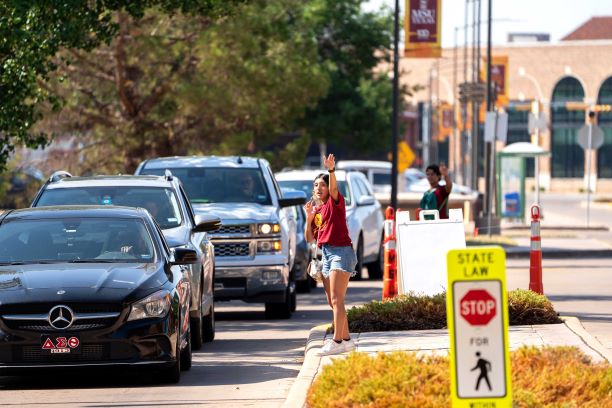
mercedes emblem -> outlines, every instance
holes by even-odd
[[[59,330],[63,330],[68,328],[72,325],[74,317],[74,312],[67,306],[63,305],[59,305],[52,308],[49,313],[48,317],[48,321],[50,325],[54,328]]]

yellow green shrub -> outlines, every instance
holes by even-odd
[[[447,357],[419,356],[410,352],[394,352],[372,356],[362,353],[350,353],[347,358],[340,358],[324,368],[309,390],[307,403],[310,408],[360,407],[377,408],[398,407],[450,407],[449,363]],[[514,407],[529,408],[612,407],[612,367],[608,364],[594,364],[576,348],[564,347],[549,347],[541,349],[525,347],[511,353],[511,366]]]

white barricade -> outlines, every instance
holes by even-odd
[[[421,294],[432,295],[447,291],[447,252],[452,249],[461,249],[466,248],[462,209],[450,209],[449,214],[449,219],[439,219],[438,210],[424,210],[420,212],[419,221],[410,221],[409,212],[397,212],[396,227],[398,291],[400,295],[411,291]],[[432,216],[433,220],[423,220]]]

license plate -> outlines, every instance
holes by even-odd
[[[78,335],[70,334],[72,335],[58,334],[45,334],[41,336],[41,348],[43,353],[48,354],[81,354],[81,343]]]

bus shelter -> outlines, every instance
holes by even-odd
[[[518,142],[506,146],[496,154],[497,182],[497,214],[502,218],[512,218],[524,221],[526,196],[525,191],[526,165],[526,159],[550,155],[550,153],[540,147],[528,142]],[[534,176],[538,180],[538,172],[537,167]],[[533,162],[537,165],[537,160]],[[537,184],[535,188],[540,188]]]

